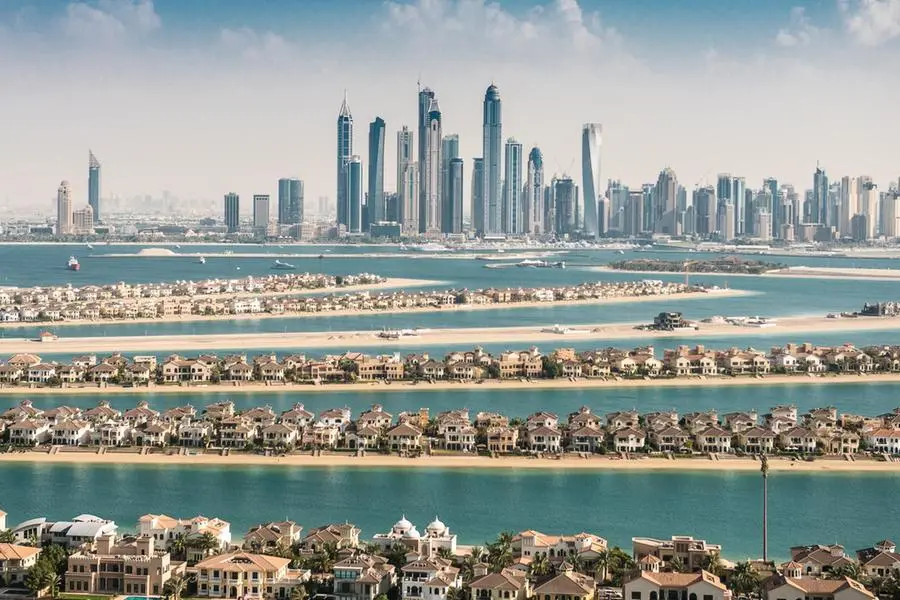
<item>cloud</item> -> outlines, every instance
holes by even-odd
[[[843,15],[845,28],[858,44],[868,46],[878,45],[900,36],[900,0],[839,0],[839,6]]]
[[[790,47],[807,46],[819,33],[819,29],[813,26],[809,18],[806,14],[804,7],[796,6],[791,9],[790,16],[789,27],[780,29],[776,35],[775,40],[776,45],[783,47]]]
[[[263,60],[268,61],[281,60],[293,55],[296,47],[280,35],[270,31],[260,32],[248,27],[243,27],[236,29],[225,28],[220,31],[219,38],[221,46],[247,60]]]
[[[525,61],[548,57],[572,59],[589,56],[596,59],[597,55],[619,53],[622,39],[615,29],[604,26],[598,13],[585,14],[577,0],[549,0],[518,16],[489,0],[386,0],[386,17],[382,25],[389,34],[415,43],[425,38],[435,53],[466,51],[471,52],[490,52],[490,60],[515,57]]]
[[[68,5],[64,16],[61,21],[62,30],[67,36],[92,42],[105,41],[122,41],[130,38],[148,35],[161,27],[161,20],[156,11],[152,0],[99,0],[95,2],[73,2]]]

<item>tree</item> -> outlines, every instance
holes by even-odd
[[[734,569],[730,578],[730,582],[732,589],[736,594],[745,596],[757,590],[759,583],[759,576],[748,561],[744,561],[736,564]]]
[[[705,570],[714,575],[720,576],[723,570],[720,556],[718,552],[711,552],[706,559]]]
[[[217,538],[212,533],[206,532],[201,534],[191,536],[186,539],[186,546],[206,553],[219,548],[220,544]]]
[[[54,573],[49,577],[49,581],[51,597],[55,599],[58,598],[60,589],[62,585],[62,577],[59,573]]]
[[[389,564],[393,565],[398,571],[406,562],[406,555],[409,550],[407,547],[401,544],[393,544],[384,555],[387,559]]]
[[[830,573],[830,578],[839,579],[846,577],[859,581],[865,578],[866,575],[859,563],[853,562],[838,567]]]
[[[500,379],[501,374],[500,372],[500,368],[498,364],[493,362],[488,365],[486,372],[487,372],[488,378],[495,379]]]
[[[38,596],[41,592],[49,586],[55,574],[50,567],[48,562],[44,561],[39,561],[27,571],[25,581],[25,585],[34,596]]]
[[[69,554],[66,548],[58,544],[50,544],[42,549],[39,560],[46,562],[49,568],[57,574],[64,575],[67,569],[68,558]]]
[[[633,570],[635,565],[634,561],[630,555],[625,552],[620,548],[616,546],[609,553],[609,577],[611,584],[615,587],[621,587],[625,576]]]
[[[532,582],[535,582],[549,574],[551,566],[546,554],[541,553],[536,555],[531,562],[529,566],[529,574],[532,578]]]
[[[176,575],[169,579],[164,586],[164,591],[174,600],[180,600],[182,596],[187,590],[190,582],[194,579],[189,576]]]
[[[548,356],[542,356],[541,360],[542,362],[542,377],[550,379],[557,378],[562,375],[562,369],[559,363]]]
[[[597,582],[601,584],[606,582],[609,576],[610,556],[609,550],[604,550],[599,553],[594,564],[594,577]]]
[[[301,584],[293,587],[290,591],[290,600],[307,600],[309,593],[305,585]]]
[[[439,548],[437,553],[438,557],[449,560],[452,560],[453,554],[449,548],[445,547]]]
[[[11,529],[7,529],[0,532],[0,543],[15,543],[16,539],[15,535]]]
[[[678,556],[674,556],[669,562],[669,566],[673,572],[684,573],[688,570],[683,560]]]

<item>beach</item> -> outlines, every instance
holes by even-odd
[[[618,269],[607,266],[591,266],[584,269],[592,272],[611,273],[619,273],[637,275],[668,275],[685,276],[696,279],[701,279],[706,276],[725,277],[768,277],[810,279],[843,279],[877,281],[883,281],[900,280],[900,269],[811,267],[799,266],[786,267],[769,271],[759,274],[716,272],[706,272],[686,270],[673,271]]]
[[[777,334],[780,340],[802,342],[802,334],[824,331],[837,332],[886,331],[900,329],[900,318],[881,317],[835,318],[809,316],[780,318],[769,327],[723,323],[698,323],[696,329],[669,331],[635,329],[640,323],[610,323],[575,325],[566,333],[557,333],[550,326],[507,327],[499,328],[421,329],[414,335],[394,339],[379,337],[379,331],[305,332],[251,334],[184,335],[60,338],[53,341],[43,342],[20,338],[7,338],[0,340],[0,356],[24,352],[76,353],[179,351],[208,351],[223,348],[239,348],[267,350],[294,349],[306,346],[318,348],[335,348],[343,352],[372,347],[384,348],[387,352],[393,347],[408,347],[412,345],[446,345],[447,351],[472,348],[475,344],[492,343],[507,343],[513,346],[543,345],[552,348],[566,347],[572,340],[597,341],[599,347],[616,340],[662,340],[676,338]],[[647,299],[620,299],[631,302]]]
[[[100,455],[95,451],[74,451],[51,454],[43,450],[0,454],[0,463],[54,463],[88,465],[155,465],[166,464],[221,467],[230,466],[259,466],[305,468],[349,468],[502,469],[553,469],[631,471],[759,471],[760,461],[750,458],[725,457],[715,461],[705,457],[669,459],[653,457],[625,459],[611,456],[548,458],[514,457],[491,458],[478,456],[440,455],[406,458],[393,455],[371,454],[361,457],[344,454],[325,454],[313,457],[310,453],[281,456],[270,456],[233,452],[226,456],[218,454],[140,454],[135,451],[108,451]],[[900,472],[900,464],[868,460],[851,461],[833,458],[821,458],[814,461],[793,460],[779,457],[770,457],[769,466],[772,472]]]
[[[182,323],[206,321],[241,321],[267,319],[339,317],[386,314],[406,314],[466,311],[501,310],[586,305],[599,305],[663,301],[673,301],[731,297],[751,295],[755,293],[739,290],[722,289],[709,292],[690,292],[637,296],[627,296],[582,300],[544,301],[530,301],[503,303],[471,304],[458,304],[438,306],[400,308],[385,310],[340,310],[319,312],[261,313],[230,315],[190,315],[149,318],[58,321],[56,322],[0,323],[0,329],[6,328],[13,329],[27,327],[37,327],[52,330],[65,325],[94,325],[100,327],[106,325],[162,323]],[[341,332],[334,335],[360,335],[360,332]],[[256,334],[240,334],[245,337],[256,338]],[[127,340],[132,338],[117,336],[117,340]],[[64,339],[58,340],[52,343],[56,345]],[[19,338],[19,342],[32,342]],[[0,339],[0,352],[4,342]],[[170,336],[151,336],[155,338]],[[259,334],[263,335],[280,335],[278,334]],[[17,338],[8,338],[11,342]],[[452,329],[445,331],[462,331]],[[143,336],[137,339],[147,339]]]
[[[210,393],[251,394],[265,392],[282,392],[294,394],[341,392],[351,391],[355,393],[378,392],[429,392],[455,390],[499,391],[522,389],[534,390],[545,389],[573,390],[580,389],[603,389],[724,387],[808,385],[835,385],[852,383],[879,384],[900,384],[900,373],[880,373],[876,374],[828,374],[820,376],[775,374],[763,376],[731,376],[622,379],[570,379],[562,377],[553,379],[489,379],[473,381],[440,380],[433,383],[404,381],[381,381],[346,383],[289,383],[270,385],[260,382],[208,384],[184,386],[176,385],[153,385],[149,387],[130,387],[110,385],[101,388],[96,385],[84,384],[68,387],[0,387],[0,396],[51,396],[57,394],[69,395],[152,394],[195,394]]]

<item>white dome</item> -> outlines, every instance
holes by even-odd
[[[394,524],[393,528],[397,531],[406,531],[410,529],[415,529],[412,523],[406,519],[404,514],[398,522]]]
[[[434,517],[436,518],[426,527],[427,531],[442,532],[446,530],[446,525],[440,521],[438,517]]]
[[[420,534],[415,527],[416,526],[412,526],[406,533],[404,537],[406,537],[412,539],[417,539],[422,538]]]

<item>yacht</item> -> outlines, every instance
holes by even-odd
[[[296,268],[295,266],[289,263],[278,260],[275,260],[271,268],[278,270],[295,270]]]
[[[197,263],[201,264],[205,264],[206,262],[206,260],[204,256],[200,256],[197,262]]]

